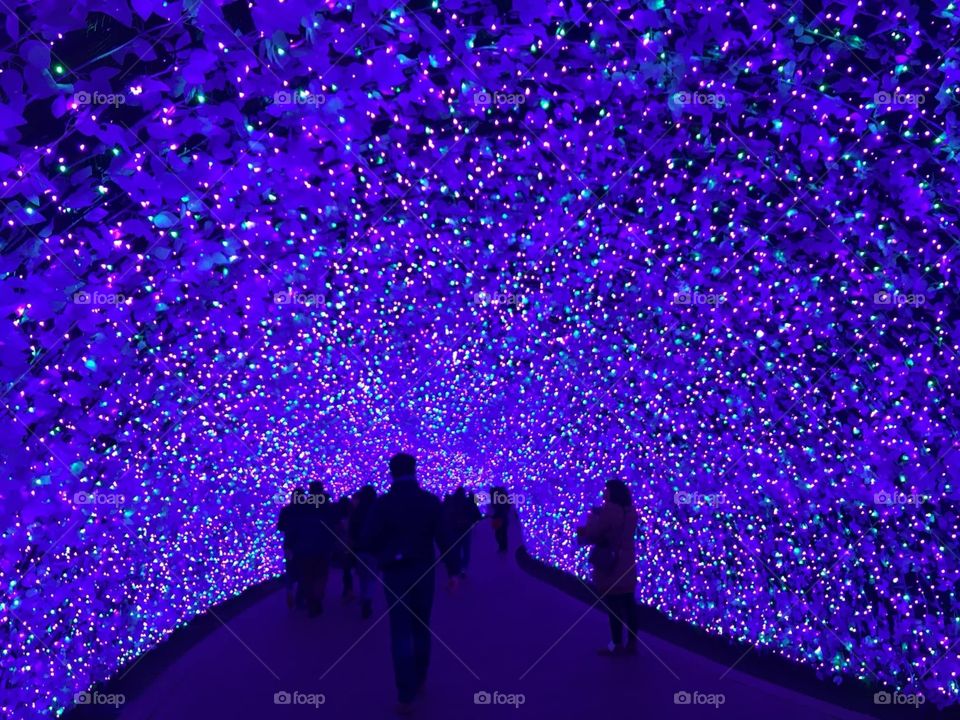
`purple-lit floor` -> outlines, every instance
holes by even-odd
[[[647,647],[635,658],[610,660],[593,652],[607,639],[605,617],[523,572],[512,557],[497,557],[490,528],[484,523],[474,531],[474,556],[471,577],[454,595],[439,585],[434,610],[434,653],[426,694],[417,706],[415,717],[424,719],[549,718],[563,719],[629,716],[640,718],[773,718],[777,720],[866,717],[758,680],[648,635],[641,638]],[[382,592],[377,593],[373,620],[361,621],[357,605],[340,602],[340,574],[331,577],[326,614],[315,621],[286,609],[282,592],[273,593],[203,639],[122,709],[120,720],[164,720],[168,718],[394,718],[394,693],[386,618],[375,624],[385,610]],[[325,703],[319,707],[275,705],[274,693],[279,691],[324,694]],[[722,707],[675,705],[674,692],[724,693]],[[478,705],[473,700],[478,691],[524,694],[523,707]]]

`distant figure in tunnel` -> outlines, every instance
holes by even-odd
[[[353,599],[354,595],[353,571],[356,565],[356,557],[349,540],[349,528],[350,518],[353,511],[353,504],[351,498],[343,495],[332,507],[332,513],[335,519],[335,526],[337,538],[337,542],[334,547],[333,564],[342,571],[342,598],[345,602]]]
[[[348,542],[356,557],[356,566],[360,604],[362,618],[367,619],[372,615],[372,596],[376,578],[375,574],[376,559],[362,548],[362,533],[371,510],[377,498],[375,486],[367,484],[358,490],[353,497],[354,506],[348,521]]]
[[[292,493],[290,502],[282,508],[278,516],[277,529],[283,536],[283,554],[285,563],[284,584],[286,591],[286,600],[288,607],[292,609],[298,601],[306,601],[303,592],[303,584],[299,579],[299,566],[300,558],[296,555],[297,542],[295,534],[296,530],[296,514],[302,510],[304,506],[303,500],[306,495],[304,488],[295,488]]]
[[[299,578],[304,587],[308,614],[312,617],[322,614],[323,602],[336,536],[335,520],[329,498],[319,481],[310,482],[308,493],[303,499],[302,509],[294,514],[294,535],[296,539],[295,553],[299,558]]]
[[[490,492],[490,516],[499,553],[506,553],[508,549],[508,531],[511,505],[509,496],[505,488],[498,486],[493,486]]]
[[[590,511],[586,524],[576,530],[580,544],[593,546],[589,557],[593,572],[593,584],[609,617],[611,643],[597,652],[603,655],[631,655],[636,653],[637,641],[637,621],[635,595],[637,572],[635,541],[637,514],[633,506],[629,489],[623,481],[614,479],[606,482],[602,505]],[[627,631],[626,643],[624,644],[624,625]]]
[[[416,458],[402,453],[393,456],[389,463],[392,482],[390,489],[373,504],[363,529],[361,547],[377,556],[382,571],[389,611],[393,661],[399,702],[397,708],[398,714],[409,715],[412,711],[412,702],[425,683],[430,656],[430,634],[429,625],[435,586],[435,546],[440,547],[440,525],[441,503],[437,497],[419,487],[416,476]]]
[[[474,501],[467,493],[464,487],[460,486],[452,493],[444,498],[441,515],[441,532],[445,554],[444,559],[450,580],[451,589],[455,588],[458,580],[465,579],[470,553],[470,540],[473,526],[483,518]]]

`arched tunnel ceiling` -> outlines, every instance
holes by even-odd
[[[781,653],[830,675],[871,678],[948,703],[957,697],[953,582],[958,558],[940,547],[956,530],[958,322],[956,284],[957,20],[951,3],[854,4],[501,2],[337,3],[83,0],[16,4],[4,24],[0,55],[0,275],[2,400],[8,420],[0,441],[3,466],[4,661],[22,678],[0,695],[4,710],[30,716],[69,705],[72,694],[109,675],[201,610],[278,572],[277,494],[319,478],[337,495],[385,478],[385,459],[400,448],[419,454],[423,484],[436,491],[501,482],[514,492],[529,550],[565,570],[586,571],[570,532],[610,475],[628,478],[642,517],[640,598],[671,616]]]

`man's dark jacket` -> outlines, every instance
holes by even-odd
[[[419,487],[414,478],[394,479],[389,491],[374,502],[361,534],[360,548],[375,555],[384,571],[420,568],[425,570],[433,564],[436,557],[434,547],[438,542],[441,504],[438,498],[431,493]]]

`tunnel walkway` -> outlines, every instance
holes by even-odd
[[[434,634],[430,675],[413,717],[429,720],[512,718],[691,718],[862,719],[867,717],[762,681],[644,633],[638,656],[612,659],[594,654],[607,639],[606,617],[520,570],[513,555],[498,556],[489,525],[483,523],[474,530],[471,574],[455,593],[447,590],[443,571],[439,571],[432,627]],[[395,697],[382,586],[375,595],[374,617],[362,621],[357,603],[342,603],[340,573],[333,572],[328,588],[325,614],[315,620],[288,610],[280,589],[225,622],[173,662],[138,695],[121,707],[120,720],[152,720],[216,718],[356,718],[361,720],[394,718]],[[674,704],[675,692],[702,693],[697,699],[709,702],[711,694],[724,694],[723,706]],[[300,693],[301,704],[275,704],[277,692]],[[474,695],[486,692],[512,704],[476,704]],[[515,525],[512,549],[520,542]]]

